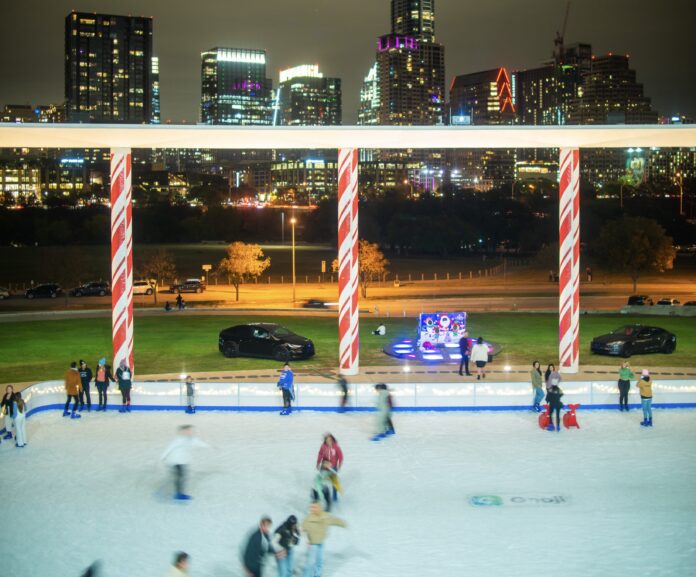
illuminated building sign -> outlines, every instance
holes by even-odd
[[[305,65],[307,64],[280,71],[279,76],[280,83],[282,83],[293,78],[304,77],[323,78],[323,73],[320,72],[318,65]]]
[[[413,37],[405,36],[387,35],[379,38],[378,43],[378,51],[383,52],[394,49],[398,49],[417,50],[419,47],[417,39]]]
[[[258,82],[248,81],[246,80],[242,82],[235,82],[232,86],[232,90],[261,90],[261,84]]]
[[[80,158],[64,158],[60,160],[60,164],[76,165],[80,165],[84,164],[84,159]]]
[[[472,125],[472,119],[470,114],[466,115],[461,114],[459,115],[453,115],[451,118],[451,125]]]
[[[266,64],[266,56],[264,51],[257,51],[237,49],[219,48],[216,53],[217,59],[219,61],[244,63],[259,64]]]
[[[515,113],[515,107],[513,103],[513,99],[511,87],[510,78],[505,68],[501,67],[498,72],[496,81],[497,89],[497,95],[499,103],[499,112],[506,112]]]

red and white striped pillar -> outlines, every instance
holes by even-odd
[[[560,149],[560,180],[559,193],[560,197],[559,216],[559,356],[560,373],[577,373],[579,369],[579,302],[580,258],[580,233],[579,229],[580,207],[579,166],[579,149]]]
[[[359,281],[358,240],[358,149],[338,149],[338,246],[339,304],[339,372],[343,375],[357,375],[359,371]]]
[[[112,309],[113,366],[118,367],[122,358],[126,360],[132,371],[134,366],[133,349],[134,342],[133,329],[133,271],[132,248],[132,207],[131,148],[113,148],[111,152],[111,225]]]

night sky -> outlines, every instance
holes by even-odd
[[[361,81],[373,62],[377,36],[390,32],[390,1],[384,0],[151,0],[129,1],[3,0],[0,15],[0,104],[15,103],[45,104],[63,101],[63,49],[64,17],[72,10],[154,16],[154,53],[160,57],[161,104],[163,120],[197,122],[200,93],[200,51],[217,46],[267,49],[268,74],[277,86],[278,70],[302,63],[318,63],[326,76],[337,76],[343,79],[343,120],[346,125],[356,121]],[[696,117],[696,75],[694,71],[696,4],[693,0],[573,0],[565,42],[590,42],[595,54],[627,53],[654,106],[662,116],[679,112]],[[448,82],[455,74],[473,72],[503,65],[512,70],[534,67],[550,57],[555,33],[561,26],[565,9],[565,0],[438,0],[436,7],[436,36],[445,45]]]

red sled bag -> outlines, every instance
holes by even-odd
[[[563,424],[566,429],[573,427],[580,428],[577,420],[576,411],[580,406],[580,404],[569,404],[568,407],[569,411],[563,415]]]
[[[544,430],[547,429],[551,422],[550,407],[549,405],[544,405],[545,411],[540,414],[538,419],[539,427]]]

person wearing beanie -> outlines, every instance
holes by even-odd
[[[86,398],[88,412],[91,411],[90,383],[93,377],[92,370],[87,365],[85,360],[79,360],[79,372],[82,388],[79,395],[80,405],[78,410],[81,412],[85,406],[85,400]]]
[[[107,393],[109,382],[116,382],[112,374],[111,367],[106,362],[106,358],[99,358],[95,376],[95,384],[97,388],[99,396],[99,407],[96,411],[107,411]]]
[[[271,542],[276,554],[279,577],[293,577],[294,552],[300,540],[300,532],[297,517],[291,514],[275,531]]]
[[[119,364],[119,367],[116,372],[116,378],[118,382],[118,387],[122,395],[122,408],[118,410],[121,413],[131,412],[131,400],[132,376],[131,369],[128,367],[126,359],[122,359]]]
[[[653,396],[652,389],[652,381],[648,369],[642,369],[641,378],[636,382],[639,389],[644,419],[641,423],[641,426],[652,427],[652,400]]]
[[[77,367],[77,363],[73,361],[70,365],[70,367],[65,373],[64,377],[65,389],[67,397],[66,404],[65,402],[63,417],[69,416],[73,419],[78,419],[82,417],[77,413],[77,409],[79,401],[79,394],[82,389],[80,376]],[[70,401],[74,399],[72,414],[69,410]]]

